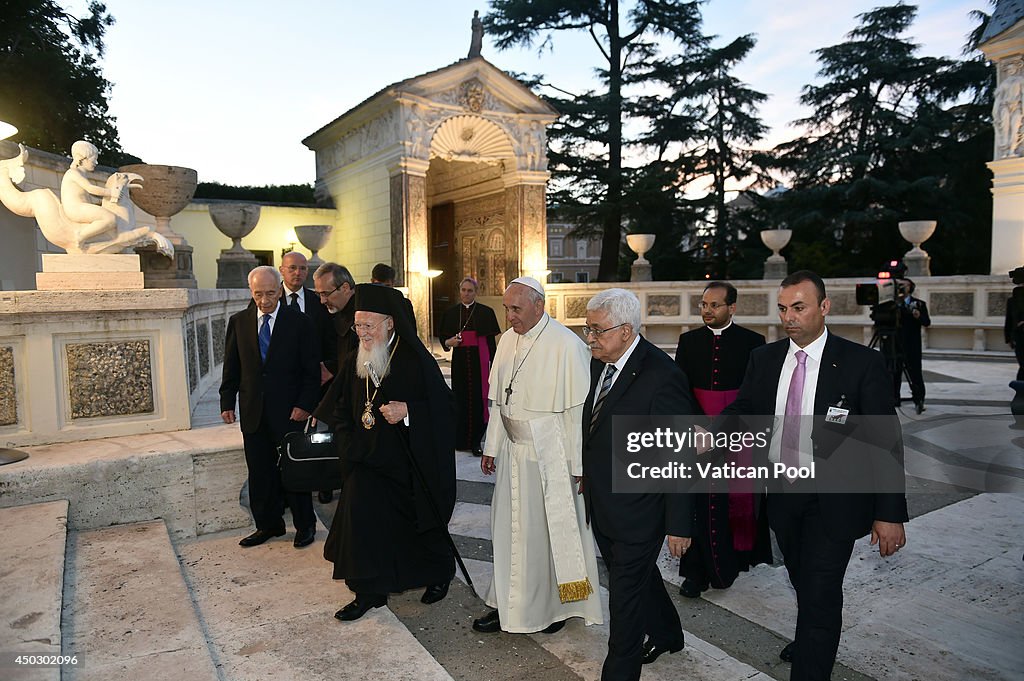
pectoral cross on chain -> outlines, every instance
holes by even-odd
[[[511,381],[507,388],[504,391],[506,395],[506,404],[509,404],[511,396],[512,396],[513,392],[513,390],[511,386]]]

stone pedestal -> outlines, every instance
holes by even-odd
[[[144,288],[144,278],[140,268],[139,256],[128,254],[103,254],[75,255],[43,254],[42,259],[42,272],[36,274],[36,287],[38,291],[99,290],[136,290]]]
[[[919,253],[908,253],[904,256],[903,261],[907,268],[907,277],[926,277],[931,276],[930,269],[930,256],[924,252]]]
[[[644,263],[634,262],[631,266],[631,282],[647,282],[652,281],[652,267],[649,261]]]
[[[217,260],[218,274],[216,284],[216,289],[248,289],[248,274],[258,263],[255,257],[250,253],[246,255],[231,253],[227,251],[222,251],[222,255]]]
[[[191,408],[207,389],[219,382],[227,318],[236,311],[244,308],[250,298],[240,292],[201,290],[154,290],[141,288],[141,272],[136,272],[140,278],[139,290],[91,290],[88,295],[68,290],[0,292],[0,442],[15,447],[189,429]]]
[[[138,247],[134,249],[141,261],[141,268],[144,275],[145,288],[155,289],[168,288],[197,288],[197,281],[194,275],[192,262],[193,250],[192,246],[182,239],[180,243],[176,243],[171,239],[174,245],[175,253],[173,261],[158,253],[154,246]]]
[[[785,278],[788,274],[788,264],[785,258],[780,255],[778,256],[774,255],[769,257],[765,260],[764,267],[764,273],[763,278],[767,280],[780,280]]]
[[[1010,271],[1024,263],[1024,158],[1006,158],[986,164],[994,175],[992,192],[993,196],[992,239],[990,267],[990,274],[1004,276]]]

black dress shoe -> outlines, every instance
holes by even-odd
[[[557,621],[552,623],[545,628],[541,630],[541,633],[552,634],[556,633],[562,629],[565,625],[565,620]]]
[[[690,579],[684,579],[684,581],[680,587],[679,592],[682,596],[689,598],[699,598],[704,590],[708,590],[709,586],[708,584],[702,585]]]
[[[285,528],[277,530],[269,531],[259,529],[239,541],[239,545],[243,547],[250,547],[257,546],[272,538],[285,535]]]
[[[319,503],[324,504],[330,503],[333,499],[333,491],[328,490],[318,492],[317,497]]]
[[[779,653],[779,657],[783,662],[792,663],[795,655],[795,641],[794,641],[787,644]]]
[[[475,631],[482,633],[494,633],[500,631],[500,624],[499,611],[495,609],[490,611],[484,616],[474,620],[472,627]]]
[[[681,650],[684,646],[682,641],[676,646],[672,646],[666,647],[655,644],[649,640],[644,643],[642,658],[641,657],[642,664],[650,664],[656,661],[662,654],[667,653],[672,654]]]
[[[297,531],[292,545],[296,548],[302,548],[313,543],[315,535],[315,525],[305,530]]]
[[[381,607],[387,604],[387,595],[357,595],[355,599],[340,610],[336,612],[334,616],[341,621],[353,621],[359,619],[371,609]]]
[[[428,586],[421,598],[421,602],[425,604],[433,604],[443,599],[448,593],[450,582],[446,582],[442,584]]]

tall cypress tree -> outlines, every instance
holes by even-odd
[[[915,219],[940,219],[940,230],[929,244],[933,257],[974,230],[983,234],[990,222],[990,206],[978,178],[988,178],[983,163],[991,157],[991,132],[983,90],[987,68],[981,61],[963,62],[917,55],[917,45],[904,35],[911,27],[917,12],[915,7],[900,3],[858,15],[859,23],[845,42],[816,50],[822,84],[805,86],[800,102],[813,108],[811,115],[794,123],[807,131],[804,136],[776,148],[776,166],[790,175],[793,189],[783,195],[775,218],[794,228],[793,263],[795,267],[811,267],[826,275],[863,275],[876,270],[879,264],[907,250],[896,229],[897,221]],[[933,272],[979,271],[979,249],[959,249],[955,258],[934,259]]]

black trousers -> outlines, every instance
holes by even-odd
[[[843,582],[854,544],[852,540],[835,540],[827,536],[816,493],[770,493],[768,504],[769,522],[776,535],[790,580],[797,594],[798,610],[794,657],[789,681],[829,681],[834,664],[841,635],[843,599]]]
[[[310,493],[288,493],[282,487],[280,473],[277,464],[277,439],[263,418],[259,430],[250,434],[242,434],[247,468],[250,507],[257,529],[268,531],[278,531],[284,528],[283,512],[286,499],[291,510],[296,531],[302,531],[313,527],[316,521]]]
[[[913,400],[915,404],[923,404],[925,397],[925,384],[922,369],[922,358],[920,354],[907,353],[903,358],[897,360],[893,374],[895,399],[899,404],[904,369],[906,372]]]
[[[602,667],[601,681],[635,681],[640,678],[645,634],[658,647],[675,648],[683,645],[683,633],[678,613],[668,593],[657,565],[657,560],[664,541],[663,535],[643,543],[616,542],[606,536],[594,525],[594,535],[609,572],[609,593],[610,631],[607,656]]]

